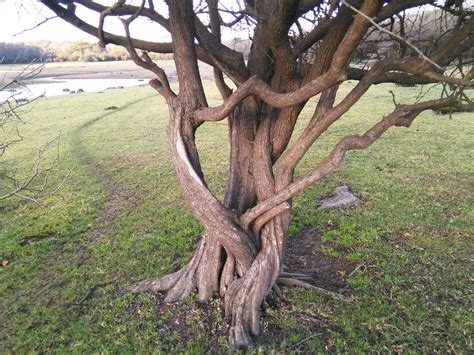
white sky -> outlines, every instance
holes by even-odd
[[[41,5],[32,1],[0,0],[0,42],[16,42],[40,40],[63,41],[69,40],[73,41],[82,40],[93,41],[92,37],[79,31],[69,24],[63,23],[58,19],[52,20],[35,29],[16,36],[15,34],[32,27],[53,14]]]
[[[21,33],[23,30],[31,28],[46,18],[55,15],[37,0],[0,0],[0,42],[26,42],[39,40],[62,41],[77,41],[82,40],[90,42],[97,42],[96,38],[81,31],[73,26],[58,18],[53,19],[32,30]],[[138,20],[131,25],[132,36],[138,38],[151,40],[161,42],[166,42],[170,41],[170,34],[159,26],[143,20]],[[123,34],[123,26],[117,18],[112,17],[108,17],[106,21],[105,30],[119,34]],[[97,24],[99,18],[91,12],[78,6],[77,15],[91,24]],[[234,29],[230,30],[226,29],[223,34],[224,38],[230,38],[242,36],[245,37],[245,32],[238,29]],[[473,6],[474,0],[465,0],[465,6]],[[109,0],[102,2],[105,4],[111,4],[115,0]],[[140,4],[140,0],[131,0],[132,3],[138,1]]]
[[[34,0],[0,0],[0,42],[24,42],[40,40],[61,41],[77,41],[82,40],[90,42],[97,42],[96,38],[87,34],[58,18],[52,19],[38,27],[26,32],[20,33],[26,29],[31,28],[42,21],[46,18],[54,16],[52,12],[43,5]],[[168,33],[157,25],[152,24],[143,20],[138,27],[132,24],[131,28],[132,36],[144,39],[150,39],[152,33],[154,41],[165,42],[169,41],[170,37]],[[105,30],[116,33],[123,34],[123,25],[115,18],[109,17],[106,21]],[[92,12],[78,8],[78,16],[83,19],[92,24],[97,23],[98,19]],[[140,29],[140,33],[136,33],[134,30]]]

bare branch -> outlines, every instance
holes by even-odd
[[[278,205],[274,208],[269,210],[258,217],[253,225],[253,233],[255,237],[258,237],[260,231],[265,224],[272,219],[286,211],[288,211],[291,207],[289,203],[285,202],[279,205]]]
[[[207,0],[208,6],[209,7],[210,23],[211,30],[213,35],[216,36],[219,42],[221,41],[221,33],[220,26],[221,20],[219,16],[218,9],[218,0]],[[215,82],[218,89],[223,99],[228,98],[232,92],[232,91],[229,87],[225,82],[222,71],[218,67],[214,67],[213,72]]]
[[[1,188],[0,201],[5,200],[11,197],[16,196],[26,200],[38,203],[41,199],[45,197],[42,193],[47,190],[48,180],[50,175],[57,166],[60,160],[59,147],[59,136],[46,143],[38,150],[34,161],[30,171],[18,171],[17,166],[8,164],[5,160],[0,162],[0,178]],[[30,64],[22,68],[22,69],[16,76],[2,84],[0,92],[10,89],[12,85],[15,90],[11,95],[0,102],[0,129],[5,133],[6,139],[0,143],[0,157],[4,155],[5,151],[12,145],[21,142],[24,138],[19,129],[17,124],[24,123],[20,115],[25,113],[24,107],[31,109],[33,103],[44,95],[38,96],[32,99],[17,99],[25,85],[24,81],[34,78],[43,69],[43,65],[35,66]],[[55,142],[57,142],[57,152],[54,160],[45,167],[45,156]],[[60,188],[69,175],[69,172],[65,178],[54,191]]]
[[[165,29],[169,30],[169,20],[157,12],[155,11],[152,0],[148,0],[149,6],[148,8],[142,8],[141,15],[161,25]],[[132,15],[137,12],[140,7],[127,4],[125,0],[123,4],[115,8],[113,12],[108,13],[107,16],[123,16]],[[75,0],[74,2],[79,4],[85,7],[90,10],[100,13],[107,11],[108,7],[93,1],[87,0]]]
[[[250,95],[254,95],[273,107],[280,108],[290,107],[303,102],[334,85],[341,82],[346,78],[345,74],[330,71],[317,78],[309,82],[293,92],[285,93],[280,93],[276,92],[259,78],[255,76],[252,77],[242,84],[221,106],[213,108],[201,108],[195,111],[194,116],[197,121],[218,121],[228,116],[237,105],[246,97]]]
[[[58,17],[59,16],[53,16],[51,17],[46,18],[42,21],[41,21],[33,26],[29,28],[23,30],[19,32],[14,34],[15,37],[24,33],[35,29],[39,27],[45,23],[49,21]]]
[[[381,26],[369,16],[368,16],[350,4],[346,0],[342,0],[343,4],[351,9],[351,10],[367,19],[372,25],[382,32],[386,33],[391,37],[407,46],[417,53],[422,59],[426,61],[432,65],[436,68],[442,71],[444,69],[435,62],[429,58],[418,48],[414,45],[407,39],[400,36],[386,29]]]
[[[130,25],[140,14],[144,8],[146,0],[142,0],[142,3],[140,7],[136,9],[136,12],[126,19],[122,19],[121,18],[128,41],[128,45],[126,48],[134,62],[141,67],[150,71],[156,75],[158,79],[150,81],[150,85],[162,95],[167,100],[171,99],[177,95],[171,90],[167,76],[164,70],[157,65],[150,57],[147,52],[143,52],[142,57],[139,56],[133,44],[130,33]]]
[[[98,28],[89,24],[78,17],[73,13],[62,7],[55,1],[51,0],[41,0],[42,3],[58,15],[59,17],[85,32],[93,36],[98,38]],[[145,41],[144,40],[132,39],[133,44],[135,48],[158,53],[173,53],[172,43],[164,43]],[[126,37],[112,34],[105,31],[104,30],[103,35],[105,43],[113,43],[118,45],[127,46],[129,42]],[[205,57],[204,53],[202,57]]]
[[[106,43],[104,37],[104,33],[103,28],[105,20],[105,19],[108,15],[112,14],[120,7],[125,4],[125,0],[118,0],[112,5],[103,10],[100,14],[99,20],[98,31],[99,44],[101,47],[105,47]],[[143,8],[143,3],[142,6]]]
[[[354,51],[357,47],[369,28],[371,23],[366,19],[375,14],[381,9],[381,2],[377,1],[369,1],[365,0],[362,6],[350,27],[335,52],[331,62],[331,66],[338,69],[345,69]]]
[[[21,182],[18,181],[14,178],[6,176],[2,176],[3,179],[8,178],[13,181],[14,181],[17,186],[13,190],[6,193],[7,194],[0,195],[0,201],[14,196],[18,196],[33,202],[39,202],[38,198],[33,195],[22,193],[29,190],[36,190],[36,192],[40,192],[44,191],[50,173],[57,165],[59,161],[59,155],[54,160],[48,167],[44,168],[41,167],[45,153],[54,142],[59,142],[58,137],[47,143],[41,148],[38,150],[37,155],[30,173],[28,177]],[[32,188],[32,184],[38,180],[44,173],[44,177],[42,179],[43,184],[38,187]],[[61,182],[60,186],[62,186]]]

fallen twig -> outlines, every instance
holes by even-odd
[[[297,343],[291,347],[290,346],[290,350],[298,350],[304,342],[305,342],[316,337],[323,335],[323,333],[315,333],[305,338]]]
[[[287,272],[281,272],[280,275],[280,277],[286,278],[290,278],[302,280],[310,280],[311,278],[312,277],[306,274],[297,273]]]
[[[300,287],[311,290],[326,297],[329,297],[338,299],[343,301],[347,301],[345,297],[338,293],[327,290],[310,284],[303,281],[291,278],[279,277],[276,282],[282,285],[293,287]]]
[[[352,277],[358,270],[364,266],[365,266],[365,263],[361,263],[363,264],[359,264],[348,276],[348,277]]]

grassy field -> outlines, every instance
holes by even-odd
[[[227,326],[219,299],[202,306],[192,298],[180,304],[163,305],[162,296],[153,294],[131,295],[126,287],[141,279],[165,274],[187,263],[202,230],[183,201],[170,163],[166,139],[167,110],[163,101],[149,88],[135,88],[111,92],[74,95],[41,100],[24,118],[29,123],[21,127],[25,140],[2,158],[24,167],[32,163],[37,148],[61,132],[61,151],[65,156],[49,183],[54,187],[71,168],[71,174],[61,189],[38,205],[14,199],[0,205],[0,258],[9,264],[0,268],[0,352],[77,352],[160,351],[221,352],[227,350]],[[473,162],[472,158],[474,123],[470,114],[442,116],[427,111],[410,129],[393,129],[367,150],[349,153],[343,168],[296,198],[289,244],[306,241],[308,258],[324,258],[333,268],[317,270],[323,281],[338,278],[341,282],[327,287],[346,295],[347,301],[325,298],[310,291],[284,288],[284,300],[269,297],[262,312],[263,332],[253,351],[352,351],[467,352],[471,351],[472,317],[469,308],[472,298]],[[400,101],[416,97],[420,88],[403,88],[381,85],[375,88],[318,142],[302,163],[298,174],[304,174],[343,136],[351,132],[361,132],[392,108],[391,89]],[[228,150],[225,121],[206,125],[199,129],[198,141],[209,185],[221,196],[224,192]],[[318,200],[341,183],[347,183],[364,202],[363,207],[337,212],[322,212],[317,209]],[[206,87],[214,105],[218,102],[218,94],[210,83]],[[311,115],[308,110],[302,117],[299,132]],[[354,84],[348,83],[341,89],[346,92]]]

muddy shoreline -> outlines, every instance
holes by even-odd
[[[80,63],[78,62],[70,63],[51,63],[45,64],[40,73],[34,77],[37,79],[44,78],[73,79],[153,79],[153,74],[146,70],[139,67],[131,61],[113,61],[109,62]],[[2,65],[0,68],[0,82],[5,82],[13,80],[26,66],[15,65],[15,66]],[[176,74],[174,62],[171,60],[157,62],[165,71],[170,78],[174,78]],[[200,64],[200,69],[203,79],[212,78],[212,71],[211,67],[205,64]]]

